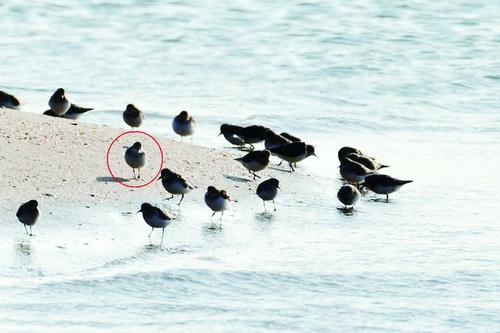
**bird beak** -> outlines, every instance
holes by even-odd
[[[140,212],[142,212],[142,210],[140,210],[136,212],[136,214]]]
[[[312,155],[318,158],[318,157],[314,152]]]
[[[157,180],[157,181],[163,178],[161,177],[163,176],[160,176]]]
[[[222,134],[222,132],[220,132],[217,136],[223,135]]]
[[[281,190],[281,189],[278,185],[277,188]]]

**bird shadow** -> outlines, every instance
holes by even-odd
[[[263,211],[265,212],[260,212],[255,214],[255,217],[257,221],[262,222],[269,223],[273,221],[275,217],[272,213],[268,211]]]
[[[351,216],[354,215],[354,208],[352,207],[337,207],[337,210],[347,216]]]
[[[128,182],[131,180],[129,179],[122,178],[120,177],[116,177],[116,179],[112,177],[108,176],[99,176],[101,177],[96,177],[96,181],[99,182]]]
[[[244,183],[253,181],[251,179],[240,177],[228,175],[223,175],[224,178],[234,181]]]
[[[16,246],[16,250],[20,253],[24,255],[30,256],[32,253],[32,248],[30,244],[31,243],[24,242],[24,239],[22,242],[17,244]]]
[[[283,172],[289,173],[293,173],[293,171],[288,169],[280,168],[282,167],[272,166],[268,166],[268,169],[270,169]]]
[[[369,198],[368,200],[372,202],[390,203],[391,201],[389,200],[388,202],[386,198]]]

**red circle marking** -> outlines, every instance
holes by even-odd
[[[160,144],[159,144],[158,140],[151,135],[143,131],[139,131],[135,130],[136,131],[128,131],[124,132],[115,138],[111,143],[107,151],[106,158],[106,164],[109,172],[112,178],[117,182],[122,185],[126,187],[133,188],[141,188],[147,186],[157,179],[163,167],[163,151]],[[113,173],[110,167],[109,160],[110,151],[112,147],[116,142],[119,139],[123,136],[128,134],[132,134],[135,133],[142,134],[147,136],[154,141],[158,148],[161,156],[160,160],[161,162],[158,171],[154,177],[148,182],[144,184],[140,185],[129,185],[119,180]]]

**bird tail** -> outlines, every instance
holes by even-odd
[[[399,181],[400,185],[402,185],[407,184],[413,182],[413,180],[401,180]]]
[[[378,168],[380,169],[390,167],[389,165],[382,165]]]

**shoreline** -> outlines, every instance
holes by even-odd
[[[146,187],[138,188],[128,188],[115,182],[111,177],[105,162],[107,150],[113,140],[128,129],[113,128],[107,125],[97,125],[66,119],[50,117],[16,110],[0,109],[0,144],[3,148],[0,153],[0,175],[3,187],[2,203],[0,209],[15,212],[20,204],[32,199],[39,200],[42,207],[50,205],[63,205],[67,202],[95,205],[118,205],[155,201],[170,196],[156,180]],[[234,198],[247,194],[254,194],[257,185],[268,177],[283,177],[288,173],[268,168],[259,174],[263,178],[253,181],[246,169],[233,159],[241,155],[173,140],[163,137],[156,137],[163,150],[163,167],[167,167],[180,174],[196,188],[186,198],[194,197],[204,205],[203,195],[207,186],[212,185],[220,189],[224,189]],[[140,185],[143,181],[127,179],[132,177],[132,170],[126,164],[123,158],[125,150],[121,140],[110,149],[110,165],[118,172],[114,174],[132,185]],[[152,140],[144,149],[148,155],[148,163],[142,172],[150,181],[159,169],[160,155],[150,153],[155,150]],[[177,196],[173,201],[178,202]]]

